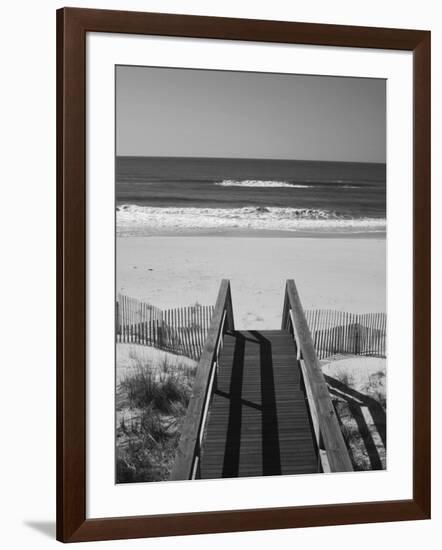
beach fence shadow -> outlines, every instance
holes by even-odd
[[[346,403],[350,412],[358,427],[359,432],[366,448],[372,470],[376,470],[383,469],[382,459],[379,453],[378,447],[375,442],[372,431],[367,423],[363,410],[364,406],[368,411],[373,419],[373,424],[385,450],[387,449],[386,416],[386,412],[380,403],[375,399],[351,388],[342,382],[327,375],[324,375],[331,394],[337,400]],[[356,466],[350,445],[348,445],[350,453],[355,466]],[[346,431],[340,419],[341,428],[345,436]],[[337,414],[338,419],[340,414]]]

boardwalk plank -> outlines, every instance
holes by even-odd
[[[241,477],[286,474],[314,473],[318,471],[318,460],[298,364],[295,359],[295,347],[290,335],[284,331],[236,331],[225,336],[223,348],[220,357],[217,379],[217,388],[213,396],[207,428],[202,447],[200,471],[202,478]]]

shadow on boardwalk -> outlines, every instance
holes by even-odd
[[[318,462],[313,432],[309,420],[308,407],[303,390],[299,365],[292,360],[296,355],[295,345],[290,333],[283,331],[251,331],[226,331],[214,390],[203,445],[200,472],[201,478],[211,479],[222,477],[249,477],[318,472]]]

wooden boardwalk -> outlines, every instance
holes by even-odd
[[[309,413],[294,341],[290,333],[284,330],[267,331],[231,331],[225,334],[217,371],[211,403],[201,450],[201,460],[199,466],[199,477],[209,479],[224,477],[233,477],[317,473],[319,468],[315,437]]]
[[[235,331],[230,284],[225,278],[221,283],[209,330],[197,368],[191,396],[181,430],[180,439],[170,479],[179,480],[204,478],[208,479],[353,471],[353,466],[339,424],[294,281],[288,280],[286,285],[280,330],[249,331]]]

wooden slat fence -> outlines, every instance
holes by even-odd
[[[122,294],[118,294],[116,305],[116,315],[117,327],[122,326],[133,325],[146,322],[160,320],[162,319],[162,310],[151,305],[134,298],[129,297]]]
[[[336,354],[350,354],[386,357],[386,313],[378,313],[357,314],[331,310],[306,310],[305,314],[314,342],[317,355],[321,359]]]
[[[116,340],[120,343],[132,343],[155,347],[162,350],[184,355],[199,360],[208,333],[213,312],[213,306],[205,306],[199,305],[163,310],[129,297],[119,294],[116,304]]]

